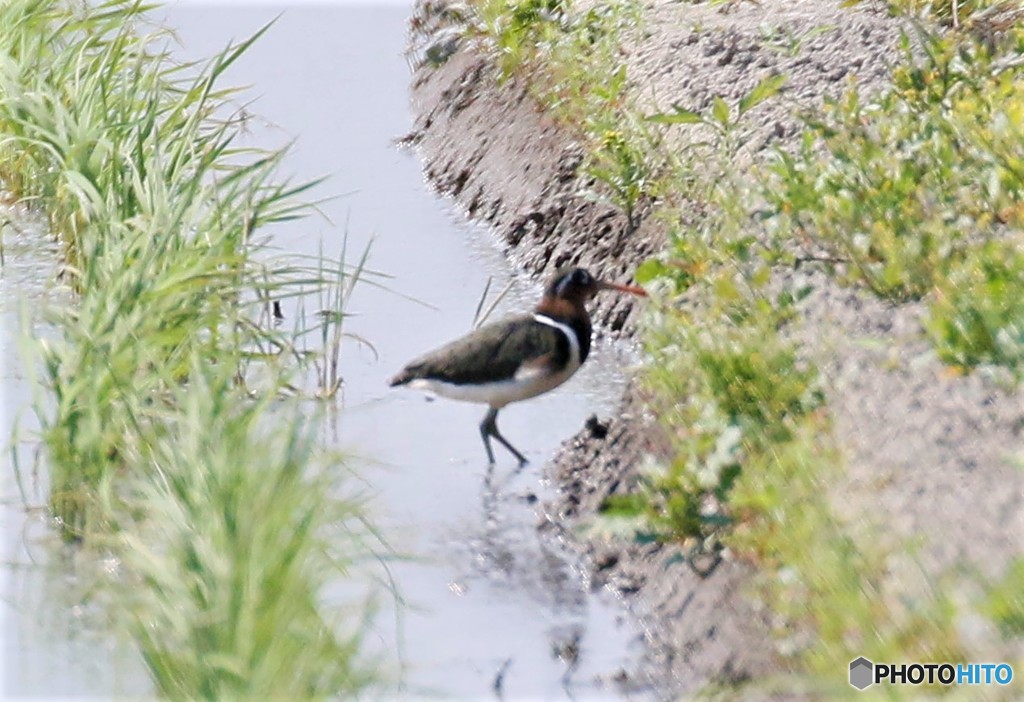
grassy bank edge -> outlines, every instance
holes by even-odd
[[[765,82],[735,106],[718,99],[705,114],[680,110],[651,119],[636,108],[618,52],[637,33],[638,8],[623,3],[578,10],[568,2],[475,2],[466,33],[485,42],[496,58],[496,80],[527,80],[535,97],[588,149],[580,179],[596,198],[618,206],[635,230],[639,212],[653,208],[668,234],[670,249],[641,268],[637,278],[663,293],[664,305],[650,318],[645,334],[653,361],[645,376],[655,410],[675,443],[676,459],[654,471],[645,492],[610,503],[608,513],[640,520],[642,537],[680,541],[690,553],[723,545],[760,565],[760,595],[783,617],[779,627],[780,648],[789,648],[794,669],[808,675],[819,695],[852,692],[845,681],[845,664],[859,654],[881,660],[962,660],[956,623],[965,608],[951,583],[936,583],[930,595],[911,606],[878,595],[885,587],[888,553],[855,538],[820,497],[827,484],[842,476],[842,460],[814,368],[801,361],[789,330],[799,322],[793,309],[802,292],[772,288],[772,271],[793,263],[782,241],[765,254],[747,230],[745,205],[764,193],[729,171],[746,111],[771,97],[779,85]],[[711,129],[712,141],[674,154],[664,152],[664,125],[701,125]],[[709,187],[696,178],[693,163],[712,164],[719,183]],[[968,614],[987,606],[984,598],[966,605]],[[858,537],[885,527],[878,524],[858,527]],[[807,631],[816,637],[814,652],[807,650]],[[1003,606],[1016,612],[1021,608],[1002,597]]]

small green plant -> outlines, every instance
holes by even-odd
[[[823,25],[811,28],[802,34],[798,34],[788,27],[763,25],[759,29],[760,37],[767,47],[789,57],[796,57],[800,53],[804,43],[818,36],[838,30],[838,25]]]
[[[671,238],[670,255],[676,268],[672,277],[681,283],[680,270],[693,270],[711,259],[722,262],[736,255],[746,264],[753,239],[725,221],[742,217],[749,185],[736,167],[737,161],[752,157],[743,151],[751,111],[779,94],[787,79],[785,75],[775,74],[765,77],[733,106],[720,96],[714,96],[709,107],[701,113],[677,104],[672,106],[672,111],[646,115],[643,122],[666,129],[674,125],[694,126],[697,130],[688,133],[682,153],[659,157],[660,168],[649,189],[663,202],[662,217],[667,220]],[[662,154],[671,150],[667,133],[651,134],[646,141],[646,148]],[[683,212],[700,211],[702,221],[684,236],[680,234],[679,220],[687,220]],[[661,260],[655,259],[646,264],[648,268],[640,275],[669,272]],[[699,241],[693,241],[693,233],[699,233]],[[726,234],[717,233],[724,224]]]
[[[487,38],[496,54],[500,80],[507,80],[517,75],[527,78],[539,98],[558,114],[567,109],[568,124],[577,119],[577,125],[587,118],[586,106],[593,106],[593,96],[602,102],[621,98],[624,75],[615,61],[619,51],[619,40],[639,22],[639,12],[631,0],[619,0],[581,11],[569,0],[477,0],[473,3],[476,19],[470,26],[470,31]],[[599,71],[603,82],[593,82]]]
[[[618,59],[622,38],[635,31],[639,22],[638,6],[631,0],[603,3],[581,12],[568,0],[509,2],[502,0],[482,0],[476,4],[478,17],[477,31],[493,43],[502,80],[518,75],[528,79],[532,94],[588,146],[587,157],[580,168],[580,175],[597,183],[581,191],[584,196],[610,204],[624,213],[630,232],[638,227],[641,204],[652,196],[651,186],[665,161],[652,158],[659,152],[651,146],[658,137],[636,121],[626,126],[622,119],[627,81],[626,66]]]
[[[1024,639],[1024,559],[1018,558],[1009,564],[1003,577],[988,588],[982,607],[983,612],[994,620],[1005,640]]]
[[[653,167],[649,164],[648,151],[640,141],[628,139],[619,131],[610,130],[604,133],[599,143],[591,153],[582,170],[584,175],[594,179],[605,187],[601,190],[593,189],[585,190],[583,194],[593,200],[606,202],[618,208],[626,217],[630,232],[639,226],[640,220],[638,208],[648,194],[653,176]]]
[[[969,23],[977,15],[984,15],[992,11],[1013,7],[1015,3],[1004,0],[883,0],[891,14],[898,15],[920,16],[926,15],[943,24],[958,28]],[[844,5],[854,5],[861,4],[865,0],[845,0]]]
[[[317,290],[318,306],[313,323],[305,321],[307,317],[304,299],[300,297],[300,327],[294,331],[296,335],[304,338],[308,335],[316,335],[318,344],[313,352],[303,348],[303,356],[309,359],[315,372],[317,388],[316,395],[322,399],[334,399],[342,386],[343,380],[340,370],[341,352],[344,341],[353,341],[376,355],[376,351],[370,340],[345,330],[350,300],[358,284],[368,278],[367,262],[370,251],[369,244],[363,251],[357,263],[350,268],[328,260],[321,252],[315,263],[317,273],[312,279]],[[344,262],[347,251],[347,237],[339,261]]]
[[[828,104],[822,116],[811,119],[802,146],[796,153],[779,152],[775,176],[764,194],[777,213],[780,235],[820,247],[845,266],[847,274],[881,296],[898,301],[925,296],[969,247],[997,236],[1002,227],[1020,223],[1024,173],[1019,167],[1021,119],[1022,71],[1013,64],[1001,60],[982,45],[935,36],[923,36],[924,59],[917,59],[904,39],[905,63],[893,71],[893,88],[866,104],[854,87],[842,99]]]
[[[1018,375],[1024,370],[1024,297],[1020,294],[1024,287],[1024,253],[1016,243],[999,241],[978,246],[968,251],[963,260],[956,262],[938,286],[925,326],[940,358],[947,363],[968,369],[987,364],[1005,366]]]
[[[542,44],[549,42],[564,31],[568,2],[564,0],[490,0],[478,4],[481,30],[495,41],[501,80],[507,80],[521,67],[533,61]]]
[[[700,315],[665,309],[647,341],[651,358],[646,377],[660,421],[673,442],[674,456],[670,464],[651,472],[644,484],[644,500],[632,503],[647,520],[647,529],[669,540],[703,539],[729,525],[737,516],[730,507],[732,489],[744,481],[745,467],[793,439],[796,428],[824,402],[813,370],[799,363],[792,345],[779,337],[779,329],[790,320],[790,303],[764,297],[737,282],[724,270],[689,289],[689,295],[702,290],[708,297]],[[610,505],[622,512],[624,503]]]
[[[740,100],[734,109],[720,96],[715,96],[712,100],[710,108],[705,112],[697,112],[675,104],[671,112],[653,114],[647,117],[648,121],[661,124],[702,124],[710,128],[715,136],[714,149],[734,156],[739,150],[741,133],[745,118],[751,110],[778,94],[787,81],[787,76],[776,73],[765,78]]]

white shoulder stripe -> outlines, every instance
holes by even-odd
[[[581,364],[581,353],[579,340],[574,329],[568,325],[557,321],[545,315],[535,313],[533,316],[535,321],[562,331],[566,336],[570,346],[570,357],[568,367],[575,371]]]

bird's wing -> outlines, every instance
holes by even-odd
[[[570,343],[563,331],[534,320],[531,315],[497,322],[481,327],[470,334],[446,345],[409,364],[396,378],[401,384],[419,378],[434,379],[458,385],[492,382],[544,372],[544,366],[567,362],[570,352]]]
[[[547,353],[532,359],[521,363],[514,373],[514,379],[518,381],[525,381],[545,375],[551,372],[554,366],[555,353]]]

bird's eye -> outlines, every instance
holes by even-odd
[[[573,274],[572,279],[574,284],[582,286],[589,284],[590,280],[590,276],[588,272],[582,269],[577,269]]]

